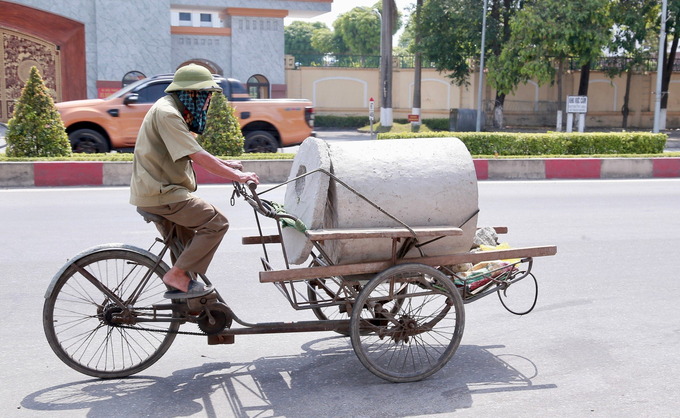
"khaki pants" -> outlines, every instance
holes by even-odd
[[[170,230],[172,223],[176,224],[176,235],[185,248],[177,260],[173,260],[175,266],[183,270],[201,274],[205,274],[210,263],[229,226],[228,219],[214,206],[197,197],[189,200],[170,204],[150,207],[140,207],[147,212],[162,216],[166,221],[162,226],[165,232],[158,228],[163,234]]]

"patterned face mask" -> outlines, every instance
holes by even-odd
[[[202,134],[205,127],[207,116],[207,111],[212,92],[206,91],[187,90],[177,91],[179,99],[184,106],[183,117],[188,126],[190,131],[200,135]]]

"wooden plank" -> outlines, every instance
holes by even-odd
[[[317,241],[340,239],[388,238],[403,238],[414,236],[407,228],[401,227],[387,227],[385,228],[346,228],[328,229],[310,230],[306,231],[306,235],[312,240]],[[413,230],[419,238],[426,237],[451,236],[459,236],[463,234],[462,229],[454,227],[442,226],[437,227],[412,227]]]
[[[497,234],[507,234],[508,232],[508,227],[492,227]],[[477,227],[477,230],[481,229],[481,227]]]
[[[263,242],[266,244],[281,244],[281,239],[280,235],[270,235],[268,236],[250,236],[242,237],[242,245],[258,244],[262,244]]]
[[[419,263],[432,266],[449,265],[464,263],[471,263],[475,264],[480,262],[504,259],[551,256],[557,253],[557,246],[537,246],[503,250],[485,251],[475,253],[471,252],[438,256],[403,259],[397,260],[396,264],[413,263]],[[292,269],[288,270],[266,271],[260,272],[260,283],[293,280],[302,280],[326,277],[373,273],[378,273],[394,265],[391,260],[343,265]]]

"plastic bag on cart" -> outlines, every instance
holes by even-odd
[[[503,250],[507,249],[511,249],[510,245],[506,242],[503,242],[495,246],[484,245],[480,245],[480,250],[482,251]],[[511,264],[516,264],[521,260],[519,259],[506,259],[504,260],[500,260]]]
[[[475,264],[469,271],[458,274],[454,282],[457,285],[462,286],[466,284],[468,285],[468,290],[473,293],[478,289],[482,289],[485,285],[489,284],[492,280],[497,278],[504,274],[512,272],[515,268],[513,264],[506,261],[496,260],[494,261],[486,261]]]
[[[482,227],[477,230],[473,239],[474,248],[478,248],[483,245],[488,246],[494,246],[498,244],[498,236],[494,228],[490,227]]]

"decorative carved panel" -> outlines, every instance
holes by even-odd
[[[7,122],[13,114],[15,101],[20,97],[22,89],[29,77],[31,67],[36,66],[43,80],[55,102],[61,101],[62,95],[60,52],[57,45],[23,33],[0,27],[0,56],[2,63],[0,70],[0,121]]]

